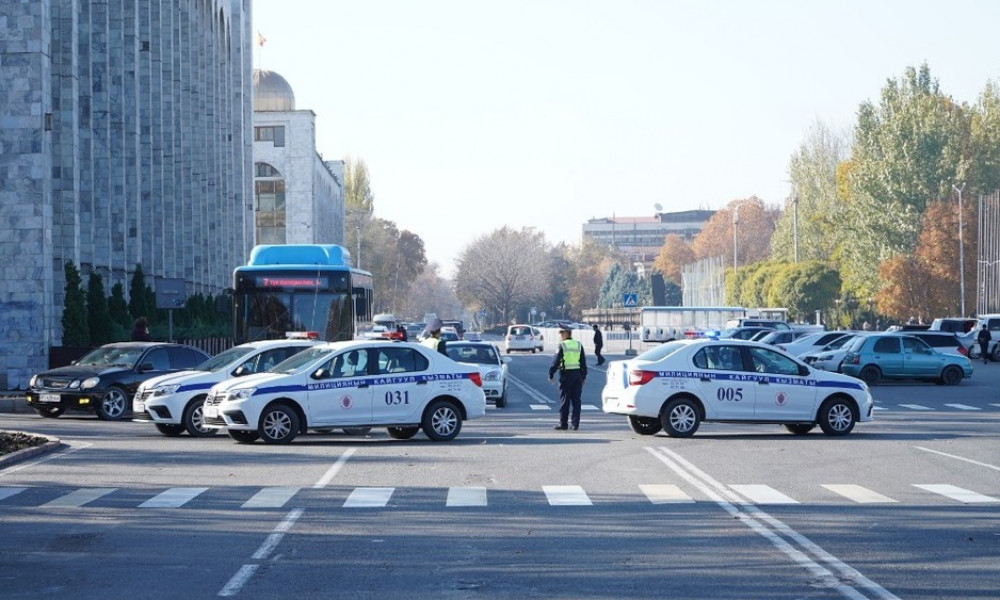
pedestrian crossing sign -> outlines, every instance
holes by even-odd
[[[623,307],[630,308],[634,308],[638,306],[638,298],[636,293],[623,293]]]

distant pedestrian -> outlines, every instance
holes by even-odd
[[[603,341],[603,336],[598,325],[593,323],[594,336],[593,340],[595,351],[595,355],[597,359],[596,365],[602,365],[605,361],[602,355]]]
[[[153,341],[148,326],[148,321],[145,316],[141,316],[134,321],[134,325],[131,334],[131,341]]]
[[[988,351],[990,342],[992,337],[990,332],[988,329],[986,324],[984,323],[977,335],[977,342],[979,343],[981,350],[981,354],[984,364],[987,364],[989,355]]]
[[[406,329],[403,325],[397,325],[396,332],[396,338],[404,342],[408,341],[408,337]]]
[[[571,338],[572,330],[569,325],[563,325],[560,329],[561,340],[554,360],[549,370],[549,381],[552,382],[556,370],[560,372],[559,388],[560,392],[560,417],[559,424],[553,427],[557,430],[578,430],[580,421],[582,389],[587,375],[587,365],[582,344],[578,341]],[[572,416],[569,412],[572,407]]]

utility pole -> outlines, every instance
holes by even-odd
[[[959,240],[959,264],[960,286],[960,296],[961,316],[966,317],[965,286],[964,259],[963,226],[963,210],[962,193],[966,184],[963,182],[961,187],[951,186],[958,192],[959,208],[958,214],[959,220],[958,236]]]
[[[733,261],[734,275],[737,268],[737,226],[739,221],[738,212],[739,205],[734,206],[733,213]]]

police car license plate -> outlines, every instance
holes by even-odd
[[[59,394],[46,394],[44,393],[39,395],[39,401],[46,403],[58,403],[61,399]]]
[[[210,418],[218,418],[219,414],[218,408],[213,406],[203,406],[203,417]]]

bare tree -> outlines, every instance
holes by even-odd
[[[426,313],[436,313],[440,318],[459,317],[462,313],[462,306],[452,288],[451,282],[439,276],[440,268],[437,263],[430,263],[415,277],[406,295],[400,298],[396,314],[398,318],[418,320]]]

